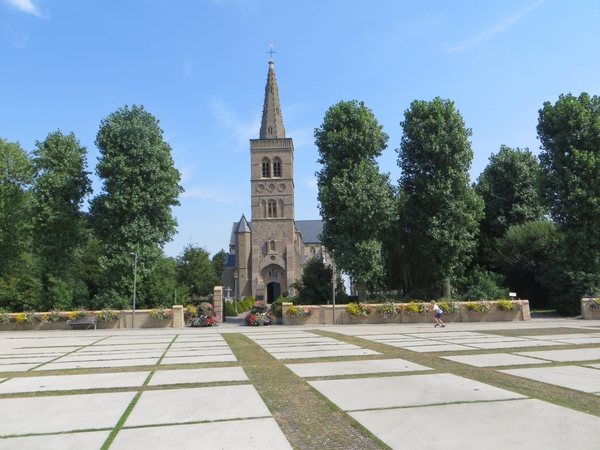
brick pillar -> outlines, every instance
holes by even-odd
[[[183,327],[185,326],[184,317],[184,312],[183,305],[173,305],[172,310],[173,310],[172,327],[177,328]]]
[[[292,325],[291,318],[292,317],[286,314],[288,308],[294,304],[290,302],[282,302],[282,321],[283,325]]]
[[[528,300],[523,300],[522,315],[522,319],[525,321],[531,321],[530,309]]]
[[[223,299],[223,286],[215,286],[213,293],[213,300],[214,312],[215,316],[219,322],[224,322]]]

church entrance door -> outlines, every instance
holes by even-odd
[[[270,304],[274,302],[280,296],[281,292],[281,287],[280,283],[274,282],[272,282],[267,284],[267,303]]]

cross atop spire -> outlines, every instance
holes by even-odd
[[[273,54],[278,52],[273,50],[273,44],[270,44],[270,50],[271,51],[265,52],[270,54],[270,61],[273,61]]]
[[[269,69],[265,93],[265,97],[259,139],[278,139],[285,138],[285,131],[282,118],[277,84],[275,76],[273,59],[269,60]],[[275,53],[271,48],[270,54]]]

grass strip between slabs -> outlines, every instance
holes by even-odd
[[[376,437],[316,391],[304,380],[300,378],[258,345],[242,334],[227,334],[223,336],[228,343],[251,382],[269,409],[290,443],[296,449],[389,449],[389,447],[380,441]]]

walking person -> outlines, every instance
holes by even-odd
[[[434,300],[431,300],[429,308],[429,311],[435,313],[434,316],[436,323],[433,327],[439,327],[437,326],[445,327],[444,323],[441,319],[443,312],[439,306],[438,306]]]

